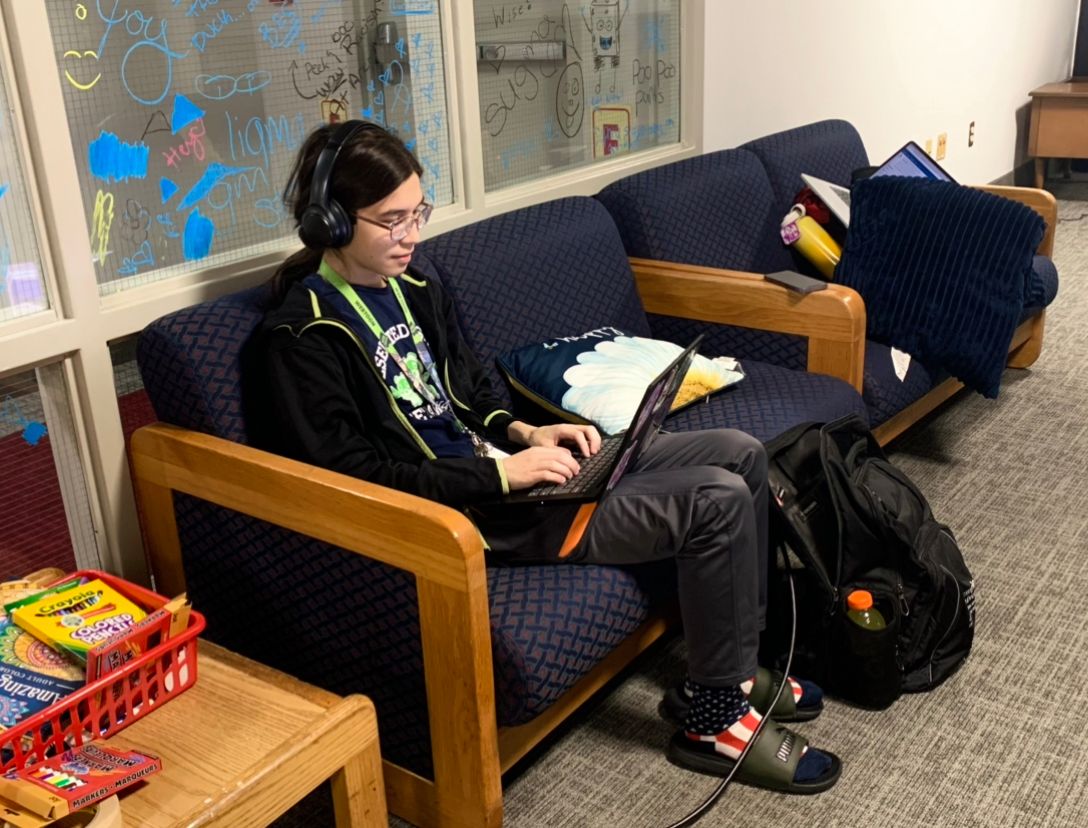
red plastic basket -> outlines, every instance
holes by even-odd
[[[0,732],[0,773],[29,766],[43,758],[96,739],[106,738],[153,711],[194,684],[197,677],[197,637],[206,625],[203,616],[193,609],[186,630],[148,650],[146,646],[153,630],[130,639],[139,646],[141,653],[119,667],[14,726]],[[84,570],[67,576],[63,580],[79,576],[99,578],[149,612],[162,607],[167,599],[147,589],[97,570]]]

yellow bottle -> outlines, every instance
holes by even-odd
[[[803,205],[795,204],[782,220],[780,230],[782,238],[785,243],[793,246],[829,280],[833,279],[834,269],[841,257],[841,246],[811,217],[807,216]]]

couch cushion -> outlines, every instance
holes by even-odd
[[[515,725],[528,721],[545,710],[646,620],[654,602],[668,594],[672,576],[671,566],[663,568],[624,569],[619,567],[573,566],[489,567],[488,578],[498,724]],[[658,586],[651,588],[651,574],[656,575]]]
[[[677,343],[689,343],[699,334],[705,335],[700,350],[708,354],[733,356],[741,360],[743,364],[752,359],[803,372],[807,365],[807,339],[801,336],[778,333],[729,325],[716,324],[672,316],[648,314],[653,336]]]
[[[787,211],[795,194],[805,186],[800,175],[806,173],[843,186],[849,186],[852,172],[869,164],[868,156],[857,130],[847,121],[834,119],[821,121],[768,135],[746,143],[741,147],[754,153],[764,166],[775,198],[775,207],[781,216]]]
[[[137,344],[137,359],[143,382],[158,418],[165,422],[243,443],[248,441],[242,412],[243,398],[242,351],[248,338],[261,322],[269,292],[264,285],[178,311],[150,325],[140,334]]]
[[[1032,315],[1036,310],[1047,307],[1056,298],[1059,282],[1056,267],[1052,259],[1046,256],[1038,255],[1033,257],[1032,274],[1029,279],[1025,295],[1024,304],[1027,315]]]
[[[685,431],[723,427],[739,428],[766,442],[797,424],[813,421],[829,421],[848,414],[857,414],[868,421],[865,403],[855,389],[844,381],[824,375],[799,372],[749,359],[743,364],[747,375],[744,381],[708,398],[706,402],[694,405],[670,417],[666,424],[668,431]]]
[[[507,213],[439,235],[420,244],[414,265],[420,272],[438,274],[455,303],[466,340],[499,387],[504,387],[496,363],[497,355],[535,340],[543,340],[563,332],[574,334],[610,325],[640,336],[651,335],[619,234],[607,211],[593,198],[563,198]]]
[[[870,427],[875,428],[923,396],[939,381],[916,359],[911,358],[906,372],[902,379],[896,374],[890,346],[867,340],[865,352],[865,365],[863,379],[863,397],[869,413]]]
[[[790,268],[792,262],[776,233],[784,211],[779,208],[765,172],[757,157],[745,150],[731,149],[694,157],[656,167],[617,181],[596,195],[614,217],[626,249],[631,256],[759,272]]]

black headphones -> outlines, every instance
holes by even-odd
[[[374,123],[360,120],[349,120],[339,125],[332,134],[322,150],[314,169],[309,201],[299,221],[298,234],[303,243],[310,248],[340,248],[350,243],[354,233],[355,222],[337,201],[329,197],[329,193],[332,171],[341,149],[356,133],[366,130],[382,130],[380,126]]]

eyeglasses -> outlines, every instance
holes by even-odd
[[[413,224],[420,230],[426,226],[433,210],[433,205],[423,202],[417,209],[410,214],[389,223],[378,221],[356,213],[355,218],[379,227],[387,229],[393,242],[399,242],[408,235]]]

